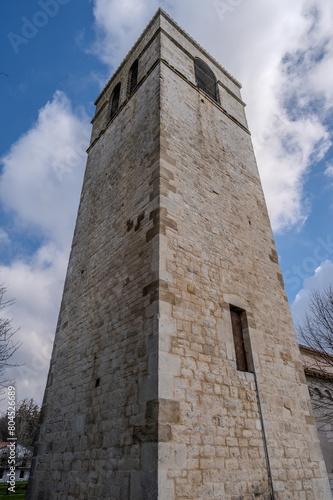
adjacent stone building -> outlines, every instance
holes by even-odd
[[[304,374],[244,110],[239,83],[164,12],[159,10],[97,99],[86,172],[60,312],[28,494],[28,499],[195,500],[268,500],[329,500],[330,490]]]
[[[333,497],[333,356],[318,350],[300,344],[300,350],[304,365],[304,369],[309,389],[310,397],[315,418],[322,450],[331,487]]]

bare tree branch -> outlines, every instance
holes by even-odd
[[[15,415],[16,431],[17,443],[29,450],[32,451],[36,440],[40,415],[40,406],[32,399],[24,399],[17,404]],[[8,442],[8,413],[4,413],[0,418],[0,441],[4,442]]]
[[[303,324],[297,326],[297,331],[305,347],[308,351],[305,357],[305,372],[308,378],[311,401],[317,424],[324,426],[328,423],[333,424],[333,287],[329,286],[322,291],[313,291],[310,301],[308,312],[306,312]]]
[[[8,361],[22,344],[18,342],[14,343],[13,337],[18,330],[13,330],[11,324],[11,320],[2,316],[2,311],[3,311],[14,303],[14,299],[5,299],[6,288],[4,284],[0,284],[0,389],[4,387],[9,380],[4,378],[4,373],[6,368],[9,367],[17,366],[17,364],[12,364]]]

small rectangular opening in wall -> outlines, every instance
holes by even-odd
[[[253,364],[251,348],[246,314],[247,313],[243,310],[234,306],[230,305],[230,309],[232,328],[235,349],[236,357],[236,362],[237,370],[246,372],[253,371]]]

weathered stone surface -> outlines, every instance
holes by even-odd
[[[174,401],[163,399],[159,399],[159,423],[167,423],[174,424],[179,422],[180,418],[180,401]]]
[[[271,493],[255,377],[256,373],[277,500],[330,499],[330,493],[300,365],[300,357],[276,253],[238,82],[160,10],[96,101],[96,111],[86,171],[52,358],[36,457],[27,499],[99,498],[142,500],[268,499]],[[193,60],[196,56],[206,62],[217,77],[219,103],[197,88]],[[250,372],[238,371],[229,306],[243,314],[241,321]],[[122,83],[119,110],[110,121],[110,98],[117,82]],[[129,67],[139,58],[138,87],[128,96]]]

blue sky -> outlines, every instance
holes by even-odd
[[[243,97],[276,241],[287,292],[295,320],[299,320],[306,309],[311,289],[325,286],[333,281],[333,231],[332,227],[333,161],[332,135],[333,129],[333,5],[331,0],[282,0],[270,2],[262,0],[163,0],[30,0],[2,0],[0,7],[1,47],[0,71],[10,76],[0,75],[1,134],[0,153],[0,281],[8,286],[8,297],[16,297],[16,303],[8,313],[20,330],[16,336],[24,341],[14,361],[23,364],[7,373],[17,379],[18,398],[33,397],[40,402],[43,394],[84,170],[94,108],[93,102],[108,79],[129,50],[160,5],[231,73],[243,84]]]

